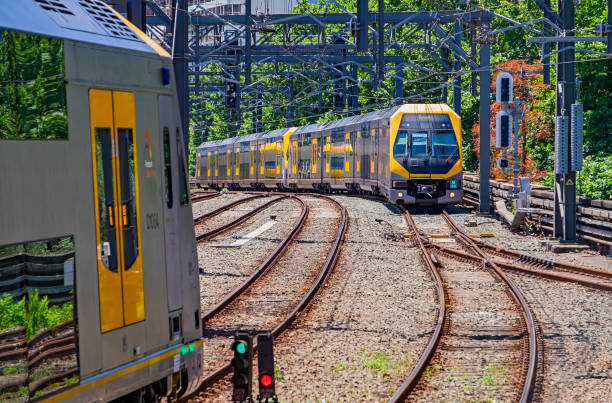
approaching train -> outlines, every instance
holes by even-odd
[[[202,341],[199,274],[185,154],[180,125],[171,55],[100,0],[24,0],[4,3],[0,15],[0,236],[0,400],[107,401],[123,397],[135,401],[155,401],[163,397],[175,399],[196,389],[202,376]]]
[[[462,199],[462,154],[460,117],[445,104],[406,104],[400,106],[334,121],[284,129],[203,143],[197,150],[197,184],[209,187],[310,190],[330,191],[337,190],[365,191],[383,195],[391,201],[400,204],[439,205],[459,203]]]

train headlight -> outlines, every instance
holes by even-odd
[[[458,180],[450,180],[448,183],[449,190],[450,189],[457,189],[458,187]]]
[[[404,195],[403,192],[398,192],[397,196],[400,198],[403,198]]]
[[[449,198],[454,198],[455,197],[455,193],[454,192],[450,192],[449,196],[451,197]]]

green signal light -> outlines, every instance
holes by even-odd
[[[449,188],[452,189],[457,189],[458,187],[458,181],[456,180],[450,180],[449,183]]]
[[[190,343],[189,346],[189,351],[193,352],[196,351],[196,348],[194,344],[192,343]]]
[[[238,342],[235,346],[235,351],[239,354],[244,354],[247,352],[247,348],[246,344],[242,342]]]
[[[181,347],[181,353],[183,356],[187,354],[189,351],[189,347],[184,345],[184,346]]]

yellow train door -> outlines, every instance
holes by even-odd
[[[105,332],[144,320],[145,316],[142,258],[140,251],[141,239],[139,216],[138,167],[135,125],[134,94],[125,92],[91,89],[89,93],[90,99],[90,117],[95,206],[100,322],[101,331]]]

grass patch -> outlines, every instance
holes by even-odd
[[[442,368],[439,364],[435,364],[432,366],[428,366],[425,370],[423,374],[425,375],[423,376],[433,376],[435,372],[441,369]]]
[[[479,370],[483,370],[483,374],[479,380],[482,385],[489,387],[496,390],[499,385],[504,383],[506,379],[507,369],[508,368],[492,364]]]
[[[284,376],[280,368],[276,364],[274,367],[274,378],[276,381],[280,381],[284,380]]]
[[[383,352],[374,352],[362,348],[360,354],[355,357],[361,362],[363,367],[382,373],[384,375],[397,375],[406,367],[406,359],[400,359],[397,360]]]
[[[13,366],[6,366],[0,369],[0,375],[4,376],[22,374],[26,372],[26,368],[25,365],[15,365]]]

